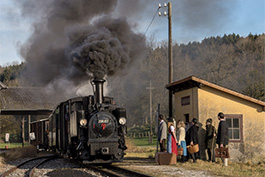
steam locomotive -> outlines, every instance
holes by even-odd
[[[93,85],[94,95],[90,95],[85,97],[79,97],[68,100],[59,104],[49,117],[49,118],[34,122],[31,123],[31,132],[35,134],[36,142],[40,148],[50,149],[60,153],[79,160],[85,163],[110,163],[120,161],[122,160],[125,154],[124,152],[127,148],[125,144],[125,135],[127,130],[126,123],[126,109],[117,107],[114,103],[114,99],[110,97],[103,97],[103,85],[105,81],[104,79],[93,79]]]

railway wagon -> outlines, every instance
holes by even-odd
[[[30,141],[33,145],[37,146],[37,149],[47,149],[48,147],[48,134],[49,124],[49,120],[47,117],[46,119],[42,119],[37,121],[34,121],[30,123],[30,137],[31,141]]]

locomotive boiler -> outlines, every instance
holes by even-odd
[[[90,95],[85,97],[81,97],[73,98],[59,104],[49,117],[49,121],[47,129],[48,143],[48,148],[57,152],[82,161],[84,163],[110,163],[122,160],[125,154],[124,152],[127,148],[125,144],[126,124],[126,111],[124,108],[120,108],[115,105],[113,97],[103,97],[103,85],[106,80],[100,79],[94,79],[92,84],[94,92],[94,95]]]

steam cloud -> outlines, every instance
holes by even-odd
[[[142,35],[136,33],[131,30],[131,26],[125,18],[111,18],[111,14],[118,5],[118,0],[79,0],[75,1],[69,0],[55,0],[45,1],[26,0],[18,1],[22,8],[22,15],[28,17],[33,21],[34,27],[33,32],[29,40],[21,49],[21,54],[25,60],[26,64],[26,69],[25,76],[39,86],[45,86],[49,84],[56,85],[59,89],[66,80],[70,81],[77,85],[94,77],[114,76],[127,67],[136,60],[143,54],[145,47],[145,40],[141,40]]]
[[[158,3],[163,3],[163,1],[139,0],[67,0],[51,0],[45,1],[37,0],[15,0],[21,8],[22,16],[30,19],[33,24],[32,34],[27,43],[22,46],[20,52],[26,63],[26,71],[24,74],[27,79],[39,86],[53,85],[60,89],[65,90],[65,83],[70,87],[81,84],[86,81],[94,77],[114,76],[125,70],[134,62],[141,58],[145,48],[145,40],[140,40],[142,36],[134,32],[133,29],[138,26],[133,22],[140,19],[147,24],[149,23]],[[176,18],[182,30],[190,32],[197,28],[213,30],[213,28],[219,29],[219,22],[220,16],[225,20],[228,15],[225,4],[216,0],[188,0],[186,1],[172,2],[173,6],[173,17]],[[146,28],[146,24],[141,27],[143,32]],[[157,26],[153,24],[152,28],[162,28]],[[161,21],[166,19],[158,18]],[[119,18],[122,16],[128,18]]]

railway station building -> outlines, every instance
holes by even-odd
[[[218,129],[219,120],[218,120],[217,115],[220,111],[224,113],[229,129],[229,144],[230,160],[237,161],[246,162],[250,161],[254,163],[264,160],[265,156],[265,102],[258,100],[234,91],[192,76],[191,76],[172,83],[166,86],[174,95],[174,101],[175,111],[174,116],[177,121],[182,120],[185,122],[190,122],[193,118],[197,118],[199,123],[199,134],[200,159],[206,159],[205,146],[204,142],[205,142],[206,121],[209,117],[213,119],[213,125]]]

